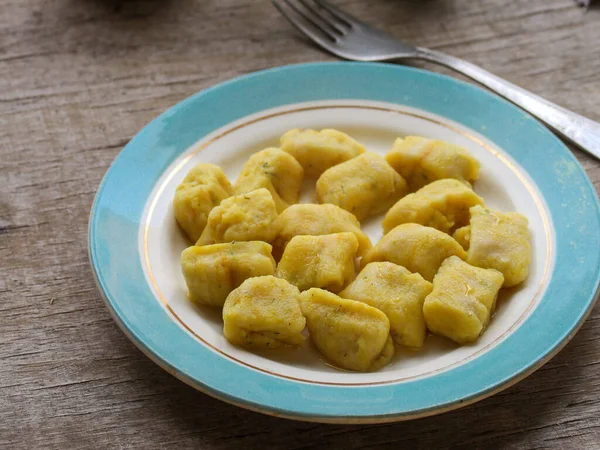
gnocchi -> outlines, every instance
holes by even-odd
[[[503,213],[479,206],[474,206],[471,210],[471,219],[468,255],[466,259],[468,263],[478,267],[496,269],[504,275],[504,287],[512,287],[524,281],[528,277],[531,254],[531,250],[527,218],[519,213],[513,212]]]
[[[261,276],[247,279],[229,294],[223,307],[224,336],[233,344],[258,349],[273,349],[283,346],[297,346],[302,344],[305,339],[302,332],[305,327],[306,321],[300,309],[299,300],[299,290],[284,280],[270,276]]]
[[[356,236],[359,245],[358,252],[359,257],[372,247],[369,237],[361,230],[359,222],[354,215],[332,204],[297,204],[290,207],[280,214],[276,222],[278,234],[273,243],[275,255],[281,255],[289,241],[296,235],[320,235],[344,232],[351,232]]]
[[[243,167],[241,172],[232,189],[236,195],[244,194],[265,187],[271,194],[276,205],[277,211],[280,212],[298,201],[304,173],[302,166],[289,154],[277,148],[268,148],[253,154]]]
[[[376,261],[388,261],[403,266],[411,272],[420,274],[426,281],[432,281],[438,269],[443,261],[450,256],[457,256],[462,259],[466,259],[466,252],[451,236],[436,229],[412,223],[397,226],[380,240],[365,256],[361,262],[362,267],[369,263]]]
[[[383,221],[384,234],[388,232],[398,225],[406,223],[415,223],[434,228],[444,232],[449,232],[454,228],[468,224],[470,215],[469,210],[472,206],[483,205],[483,199],[476,194],[470,187],[455,179],[442,179],[428,184],[416,192],[408,195],[398,201],[388,212]]]
[[[328,359],[337,366],[344,369],[363,372],[376,370],[386,365],[394,354],[395,349],[389,334],[390,327],[389,320],[383,312],[364,303],[342,298],[330,292],[316,288],[312,288],[300,294],[300,303],[302,312],[305,317],[311,340],[319,351]]]
[[[193,167],[186,176],[176,190],[173,202],[174,214],[179,225],[190,239],[195,242],[199,239],[206,225],[209,214],[213,207],[219,205],[222,200],[232,195],[232,186],[220,167],[212,164],[201,163]]]
[[[393,169],[389,165],[382,156],[368,152],[326,170],[319,178],[316,185],[317,200],[321,203],[331,203],[354,214],[359,221],[376,214],[385,211],[407,192],[407,185],[403,178]]]
[[[354,233],[347,232],[319,236],[301,235],[293,237],[285,249],[276,271],[276,276],[283,278],[303,291],[313,287],[322,288],[334,292],[338,292],[346,286],[355,276],[355,258],[358,247],[358,241]]]
[[[307,176],[317,177],[329,168],[353,158],[365,152],[365,148],[359,143],[346,134],[336,130],[330,129],[326,129],[319,131],[308,129],[303,130],[299,129],[295,129],[287,132],[281,137],[280,142],[281,149],[291,155],[301,164],[305,171]]]
[[[471,266],[454,255],[444,261],[434,279],[432,292],[425,299],[423,310],[425,321],[429,330],[434,333],[448,338],[460,344],[475,342],[488,325],[491,315],[494,310],[498,293],[504,281],[503,274],[493,269],[484,269]]]
[[[190,300],[195,303],[209,306],[222,307],[229,293],[240,285],[245,279],[265,275],[274,275],[276,263],[271,254],[271,245],[264,242],[254,241],[250,242],[225,243],[203,246],[192,246],[183,251],[181,257],[181,267],[188,289]]]
[[[235,241],[259,241],[272,242],[276,234],[274,223],[278,215],[275,203],[269,191],[264,187],[247,193],[230,197],[222,201],[220,205],[212,209],[208,217],[207,224],[196,245],[203,245]]]
[[[407,180],[411,190],[417,190],[429,183],[439,179],[452,178],[471,183],[479,178],[480,163],[464,148],[446,142],[415,136],[409,136],[403,139],[399,137],[395,142],[392,149],[386,156],[386,161]]]
[[[426,328],[423,313],[423,305],[425,297],[432,291],[432,284],[417,273],[413,274],[403,267],[389,262],[374,262],[366,265],[354,281],[339,294],[343,298],[347,298],[365,303],[382,311],[389,318],[391,336],[396,344],[415,349],[422,347],[426,334]]]

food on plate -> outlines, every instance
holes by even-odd
[[[281,149],[294,157],[303,167],[307,176],[316,177],[334,165],[344,162],[357,156],[365,152],[365,148],[359,143],[346,134],[336,130],[330,129],[324,129],[320,131],[309,129],[294,129],[287,132],[281,137],[280,142]]]
[[[426,334],[426,327],[423,315],[423,305],[425,297],[432,292],[432,283],[428,282],[418,273],[412,273],[403,267],[389,262],[374,262],[366,265],[354,281],[339,294],[342,297],[362,302],[381,310],[388,318],[390,322],[390,333],[395,343],[404,346],[415,349],[422,347]]]
[[[460,227],[468,224],[470,215],[469,210],[472,206],[484,204],[483,199],[476,194],[469,186],[455,179],[441,179],[428,184],[417,191],[402,198],[388,211],[383,221],[384,234],[388,232],[398,225],[406,223],[415,223],[434,228],[447,233],[456,227]]]
[[[480,164],[465,148],[445,142],[417,136],[409,136],[403,139],[399,138],[395,141],[392,149],[385,157],[387,162],[406,179],[411,190],[417,190],[429,183],[439,179],[452,178],[471,183],[479,178]]]
[[[204,245],[236,241],[259,241],[272,242],[276,234],[274,223],[278,215],[274,201],[269,191],[264,187],[244,194],[236,195],[223,200],[220,205],[212,209],[208,217],[207,224],[201,236],[196,245]]]
[[[393,169],[389,165],[382,156],[374,153],[367,152],[347,161],[334,166],[326,170],[319,178],[316,185],[317,198],[320,203],[330,203],[354,214],[359,221],[368,217],[385,211],[407,192],[407,186],[405,180]]]
[[[478,339],[487,326],[494,310],[498,292],[504,281],[503,275],[495,269],[484,269],[472,266],[454,255],[443,262],[433,281],[433,291],[426,297],[423,308],[424,317],[428,328],[431,332],[451,339],[460,344],[472,343]]]
[[[467,225],[457,229],[453,234],[453,238],[467,251],[468,251],[470,244],[470,231],[471,229],[470,225]]]
[[[192,241],[196,242],[204,230],[210,210],[233,193],[231,184],[220,167],[206,163],[200,163],[191,169],[176,189],[173,202],[174,214],[179,225]]]
[[[484,268],[496,269],[504,275],[504,287],[512,287],[524,281],[528,276],[531,257],[531,249],[527,218],[519,213],[513,212],[503,213],[479,206],[471,207],[470,243],[466,260],[469,264]]]
[[[316,288],[312,288],[300,294],[300,304],[302,312],[305,316],[311,340],[319,351],[330,361],[341,368],[361,372],[377,370],[387,364],[394,354],[394,346],[389,334],[390,328],[389,320],[383,312],[364,303],[342,298],[330,292]]]
[[[224,336],[233,344],[258,349],[273,349],[283,346],[297,346],[302,344],[305,339],[302,332],[305,327],[306,321],[301,311],[299,303],[299,289],[284,280],[270,276],[261,276],[247,279],[229,294],[223,306]]]
[[[376,261],[388,261],[403,266],[411,272],[420,274],[428,281],[432,281],[441,263],[447,258],[454,255],[466,259],[466,252],[451,236],[436,229],[413,223],[398,225],[382,238],[361,260],[362,267],[369,263]]]
[[[358,246],[358,241],[355,234],[348,232],[316,236],[302,235],[293,237],[286,247],[276,270],[276,276],[283,278],[303,291],[313,287],[321,288],[334,292],[339,292],[355,277],[355,259]]]
[[[366,234],[361,230],[359,222],[354,215],[332,204],[297,204],[290,207],[280,214],[276,222],[278,234],[273,243],[274,253],[278,256],[282,254],[285,247],[294,236],[301,235],[320,235],[345,232],[351,232],[355,234],[359,244],[358,255],[361,256],[372,247],[370,240]]]
[[[244,165],[240,174],[234,185],[234,193],[238,195],[247,193],[260,188],[266,188],[271,194],[276,205],[277,211],[280,212],[298,201],[304,173],[302,166],[289,154],[277,148],[268,148],[253,154]]]
[[[236,288],[245,280],[252,277],[274,274],[276,265],[271,253],[272,246],[264,242],[252,241],[246,242],[223,243],[203,246],[192,246],[183,251],[181,257],[181,267],[188,288],[190,300],[196,303],[210,306],[221,307],[232,290]]]
[[[326,360],[339,368],[361,372],[375,371],[388,364],[395,354],[395,344],[413,350],[424,348],[427,330],[463,345],[477,341],[491,320],[499,290],[519,284],[528,277],[531,249],[527,218],[515,212],[503,213],[489,209],[470,186],[479,176],[479,162],[464,148],[440,141],[414,136],[396,140],[393,149],[384,157],[370,152],[346,134],[328,128],[320,131],[294,129],[281,136],[281,148],[267,148],[249,157],[233,187],[219,167],[208,163],[195,166],[178,186],[173,203],[176,219],[185,233],[197,243],[181,253],[181,268],[192,303],[222,308],[223,334],[230,343],[256,350],[301,346],[307,329],[312,342]],[[374,247],[359,221],[386,211],[383,223],[384,235]],[[316,178],[316,204],[298,203],[305,174]],[[363,270],[356,275],[357,257]]]

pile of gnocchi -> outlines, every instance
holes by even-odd
[[[315,348],[333,365],[349,371],[375,371],[389,363],[398,345],[415,350],[421,349],[428,331],[463,345],[477,341],[492,318],[499,289],[517,285],[527,278],[531,255],[528,220],[520,213],[492,211],[470,186],[479,178],[480,164],[468,151],[456,145],[416,136],[397,139],[385,157],[367,151],[362,145],[344,133],[330,129],[318,131],[294,129],[282,135],[279,148],[268,148],[251,155],[233,186],[218,165],[196,164],[176,189],[173,203],[175,219],[194,245],[182,251],[181,266],[191,302],[222,309],[224,336],[233,344],[256,350],[303,346],[306,339],[305,327]],[[361,230],[361,221],[383,212],[383,238],[373,246],[368,236]],[[304,176],[316,179],[316,204],[298,203]]]

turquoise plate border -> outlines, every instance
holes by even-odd
[[[600,218],[598,201],[594,188],[571,152],[551,133],[530,116],[509,103],[475,86],[435,73],[388,64],[338,62],[305,64],[272,69],[244,76],[203,91],[174,106],[149,124],[127,144],[108,170],[98,190],[91,213],[89,228],[89,249],[91,264],[100,290],[112,315],[135,344],[162,367],[199,390],[237,405],[269,414],[304,420],[345,423],[394,421],[433,414],[471,403],[501,390],[526,376],[548,360],[569,341],[588,315],[595,301],[600,277]],[[263,110],[288,104],[328,99],[360,99],[389,102],[421,109],[450,119],[479,132],[509,153],[529,174],[545,197],[556,231],[556,263],[548,289],[540,304],[517,330],[493,349],[463,365],[427,378],[400,383],[369,386],[333,386],[304,383],[269,375],[238,364],[205,347],[173,320],[152,293],[144,275],[138,248],[139,227],[145,204],[159,177],[179,155],[205,135],[233,121]]]

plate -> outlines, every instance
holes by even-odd
[[[397,65],[341,62],[287,66],[243,76],[194,95],[160,115],[128,143],[109,168],[97,192],[89,223],[89,254],[97,284],[111,314],[130,339],[157,364],[198,390],[239,406],[272,415],[310,421],[352,423],[397,421],[434,414],[469,404],[505,389],[543,365],[573,337],[595,303],[600,275],[600,213],[595,190],[572,154],[557,138],[528,114],[482,89],[442,75]],[[367,374],[340,371],[324,364],[310,344],[293,351],[254,353],[232,346],[223,338],[220,312],[196,307],[186,300],[185,285],[179,266],[180,252],[187,246],[174,220],[171,204],[175,187],[196,162],[209,162],[221,165],[232,182],[251,153],[276,144],[283,131],[293,128],[337,128],[350,134],[372,151],[384,154],[397,136],[416,135],[442,139],[468,148],[482,163],[481,177],[474,187],[491,208],[519,211],[529,217],[533,251],[530,277],[522,286],[501,292],[494,320],[477,344],[460,347],[430,335],[422,352],[399,351],[392,363],[381,371]],[[381,216],[362,223],[374,243],[381,237]],[[305,181],[302,201],[312,201],[315,180]]]

